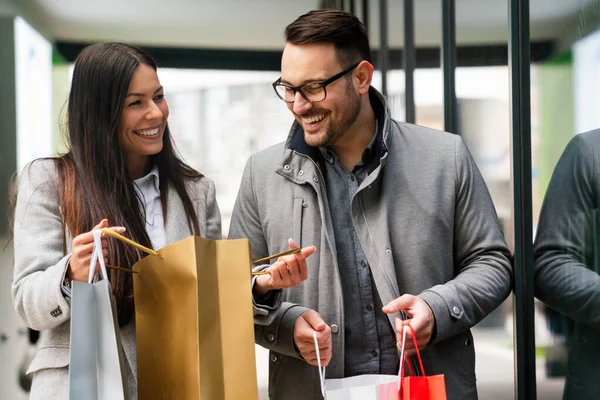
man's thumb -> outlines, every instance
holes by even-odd
[[[309,310],[303,314],[304,319],[305,319],[312,328],[313,329],[317,331],[321,331],[325,329],[327,325],[326,324],[321,317],[317,312],[313,310]]]

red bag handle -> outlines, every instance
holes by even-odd
[[[400,382],[404,376],[404,367],[405,361],[408,365],[410,375],[415,375],[410,362],[408,362],[407,358],[404,354],[404,350],[406,339],[406,328],[410,329],[412,339],[415,346],[416,352],[420,367],[422,376],[425,376],[425,373],[421,356],[416,339],[416,335],[412,326],[411,326],[409,321],[402,321],[403,331],[400,362],[399,378]]]

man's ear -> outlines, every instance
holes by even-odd
[[[360,95],[367,94],[371,85],[374,68],[372,64],[367,61],[363,60],[356,68],[353,74],[357,89]]]

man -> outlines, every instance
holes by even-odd
[[[535,266],[535,295],[553,309],[575,321],[573,331],[568,333],[569,358],[563,400],[600,398],[600,255],[598,251],[599,233],[600,181],[597,176],[600,172],[600,129],[577,135],[571,140],[556,166],[546,193],[540,216],[534,248]]]
[[[256,341],[270,350],[270,397],[276,399],[321,399],[313,334],[316,330],[321,357],[328,379],[364,374],[397,374],[399,363],[396,345],[402,310],[414,327],[427,374],[445,374],[449,399],[475,399],[477,395],[474,370],[475,358],[470,328],[500,304],[511,291],[511,260],[487,188],[463,142],[458,136],[391,120],[384,97],[370,86],[373,72],[366,29],[355,16],[341,11],[321,10],[304,14],[286,28],[280,79],[273,84],[276,94],[286,103],[296,120],[285,142],[253,155],[247,163],[232,218],[230,233],[233,238],[246,237],[251,241],[254,258],[285,250],[287,237],[301,245],[316,245],[317,251],[307,262],[308,278],[299,285],[272,291],[255,291]],[[300,282],[303,271],[289,269],[290,283]],[[271,267],[271,276],[281,280],[282,268]],[[261,288],[268,284],[269,275],[261,277]],[[413,345],[406,345],[409,355],[415,352]]]

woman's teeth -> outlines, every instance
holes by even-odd
[[[142,136],[153,136],[159,133],[159,127],[155,127],[157,128],[148,129],[144,130],[136,131],[136,133]]]

